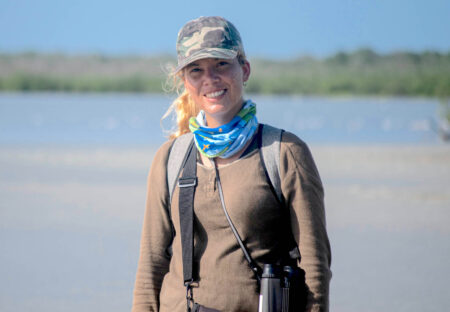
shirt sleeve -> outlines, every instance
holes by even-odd
[[[283,195],[290,210],[292,231],[299,247],[301,255],[300,267],[306,271],[306,283],[309,289],[307,311],[329,311],[329,284],[331,277],[330,267],[331,263],[331,251],[326,226],[324,203],[324,193],[319,174],[308,146],[297,137],[289,132],[283,133],[280,156],[280,175]]]
[[[154,157],[148,177],[146,205],[141,238],[140,251],[133,298],[132,312],[153,311],[159,311],[159,296],[163,279],[168,270],[171,256],[169,251],[172,241],[172,229],[171,220],[169,214],[169,197],[167,186],[166,170],[168,154],[170,147],[170,142],[167,142],[158,150]]]

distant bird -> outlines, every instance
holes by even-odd
[[[432,128],[439,136],[443,141],[450,141],[450,123],[448,119],[444,117],[440,117],[436,120],[435,118],[430,118],[430,123]]]

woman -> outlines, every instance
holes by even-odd
[[[258,278],[251,269],[223,211],[227,210],[251,258],[261,267],[265,263],[280,263],[287,253],[285,242],[293,236],[301,254],[300,266],[306,273],[306,283],[308,290],[307,311],[327,311],[331,255],[325,224],[322,183],[311,155],[305,143],[289,132],[283,132],[279,152],[279,175],[283,200],[281,205],[265,173],[257,139],[262,134],[255,115],[257,106],[250,100],[245,101],[243,97],[244,86],[252,71],[246,58],[239,33],[231,23],[220,17],[201,17],[186,24],[179,32],[177,43],[178,65],[173,74],[182,81],[184,91],[173,104],[178,116],[178,132],[156,152],[148,178],[148,190],[139,261],[133,301],[133,311],[186,311],[186,295],[204,306],[221,311],[258,311],[259,297]],[[184,283],[186,270],[183,266],[183,250],[187,244],[182,244],[180,221],[180,194],[179,184],[169,191],[167,174],[173,139],[185,137],[190,132],[194,132],[196,161],[196,183],[193,204],[193,231],[194,235],[193,258],[193,283]],[[289,222],[290,227],[283,227],[283,221]]]

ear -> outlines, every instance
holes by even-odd
[[[243,72],[243,81],[246,82],[249,78],[251,72],[251,68],[250,64],[246,59],[244,63],[244,64],[241,65]]]

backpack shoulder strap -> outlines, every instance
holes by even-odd
[[[276,128],[266,124],[260,126],[261,135],[260,146],[260,153],[262,160],[262,164],[265,170],[269,180],[278,199],[280,203],[283,203],[284,201],[283,195],[281,190],[280,167],[280,155],[281,139],[283,131],[282,129]]]
[[[189,291],[190,284],[196,279],[193,269],[193,260],[194,240],[193,236],[194,230],[193,226],[194,222],[194,205],[193,207],[195,190],[197,183],[196,168],[197,150],[192,140],[187,151],[186,160],[182,166],[184,169],[182,175],[178,180],[178,185],[180,189],[179,194],[179,209],[181,245],[182,249],[183,274],[185,286],[187,286]]]
[[[176,182],[179,176],[181,168],[183,167],[186,160],[188,149],[194,137],[192,133],[188,133],[175,139],[170,150],[167,165],[167,178],[168,188],[170,196],[170,203],[172,200],[172,196],[175,188]]]
[[[260,130],[261,134],[259,140],[259,147],[261,160],[263,168],[271,185],[272,190],[275,194],[280,204],[284,207],[285,201],[281,188],[280,167],[280,159],[281,141],[284,130],[264,124],[265,125],[260,125]],[[289,252],[289,257],[292,259],[298,259],[299,263],[301,260],[301,255],[297,244],[293,236],[291,231],[289,231],[291,237],[290,241],[286,242]]]

